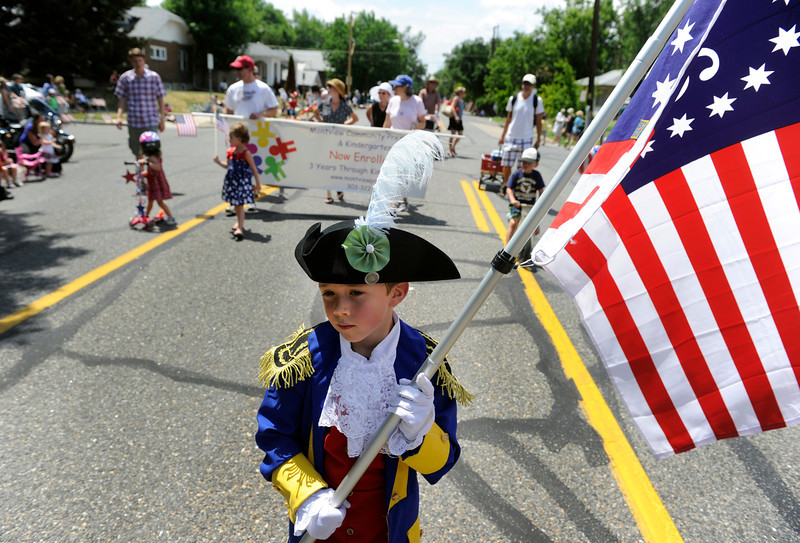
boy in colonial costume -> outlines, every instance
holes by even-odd
[[[290,518],[289,542],[299,541],[306,531],[317,540],[373,542],[417,542],[420,538],[418,472],[432,485],[453,467],[461,452],[456,437],[456,402],[467,404],[471,398],[444,363],[430,381],[419,369],[437,343],[399,319],[394,310],[408,294],[410,281],[434,281],[460,278],[457,268],[445,253],[416,235],[394,228],[395,206],[411,185],[427,183],[432,173],[434,158],[443,158],[443,149],[436,136],[420,130],[405,137],[389,151],[375,187],[366,218],[336,224],[322,231],[319,222],[310,228],[297,246],[294,256],[308,276],[318,283],[328,321],[309,329],[302,329],[262,357],[260,381],[268,388],[259,411],[256,441],[265,454],[259,470],[285,496]],[[330,504],[333,493],[390,412],[402,420],[340,508]]]

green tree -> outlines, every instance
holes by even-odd
[[[353,33],[354,47],[351,63],[352,89],[368,90],[379,81],[387,81],[402,73],[407,73],[416,81],[415,90],[418,90],[425,73],[425,67],[415,53],[424,38],[421,34],[411,35],[409,31],[401,32],[388,20],[376,17],[374,12],[362,12],[353,17]],[[341,16],[328,25],[322,47],[326,52],[326,58],[332,69],[330,75],[346,81],[350,30],[350,17]]]
[[[323,45],[327,26],[324,22],[310,15],[305,8],[301,11],[293,10],[292,20],[291,23],[294,30],[294,40],[292,44],[294,48],[317,49],[321,49]]]
[[[544,20],[542,26],[533,33],[541,39],[543,63],[541,67],[546,83],[552,75],[555,64],[559,59],[565,59],[574,70],[578,78],[588,76],[590,58],[594,0],[566,0],[566,7],[547,10],[543,8],[539,12]],[[618,17],[613,5],[613,0],[600,0],[597,73],[603,73],[619,66],[620,60],[620,45],[617,24]]]
[[[268,45],[289,46],[293,45],[295,41],[295,30],[282,11],[272,5],[261,0],[253,0],[256,2],[253,9],[256,23],[254,40]]]
[[[487,63],[491,55],[491,47],[489,43],[485,43],[481,38],[467,40],[457,45],[446,56],[444,68],[437,73],[437,77],[442,81],[440,91],[445,96],[450,96],[457,85],[463,85],[467,91],[467,99],[474,100],[479,107],[485,102],[492,102],[485,94],[484,80],[489,72]]]
[[[507,102],[510,96],[520,90],[522,76],[529,72],[537,76],[537,81],[540,85],[547,82],[552,76],[551,72],[546,77],[542,69],[544,56],[541,38],[515,32],[514,37],[504,40],[497,44],[495,55],[488,63],[488,74],[484,81],[486,98],[496,105],[498,114],[504,115]]]
[[[653,33],[672,5],[672,0],[626,0],[622,6],[623,10],[620,23],[621,53],[621,66],[628,66],[634,59],[643,45]]]
[[[253,0],[164,0],[162,7],[182,17],[188,25],[197,45],[195,60],[196,68],[205,69],[206,53],[213,53],[217,66],[223,66],[245,51],[248,43],[252,41],[258,30],[258,20],[253,14],[257,13],[257,6]]]
[[[38,82],[47,73],[63,75],[69,83],[72,76],[81,76],[105,82],[112,69],[118,69],[124,66],[128,49],[135,44],[127,35],[125,27],[125,13],[129,8],[140,4],[140,0],[74,0],[62,2],[43,2],[39,0],[12,0],[4,2],[0,10],[0,25],[3,29],[3,53],[0,57],[0,72],[8,76],[15,72],[26,73],[31,81]]]
[[[580,89],[575,80],[575,74],[572,68],[566,60],[562,59],[555,64],[554,74],[551,82],[540,86],[539,92],[544,102],[547,115],[552,119],[560,109],[575,106],[578,102]]]

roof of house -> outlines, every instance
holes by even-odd
[[[255,43],[249,43],[247,46],[246,54],[255,60],[264,60],[271,59],[288,62],[289,58],[289,53],[284,50],[274,48],[256,41]]]
[[[184,19],[171,12],[159,7],[133,7],[128,10],[127,14],[135,20],[135,24],[129,34],[132,38],[155,39],[160,41],[177,43],[183,45],[192,45],[194,40]]]
[[[615,87],[621,79],[624,72],[622,69],[615,69],[608,72],[595,76],[595,87]],[[589,83],[589,78],[585,77],[576,81],[579,86],[587,87]]]
[[[296,49],[286,49],[286,51],[292,55],[296,66],[302,64],[304,70],[325,71],[331,70],[331,66],[326,61],[322,50]]]

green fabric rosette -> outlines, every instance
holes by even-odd
[[[352,230],[348,235],[342,245],[349,263],[355,270],[365,273],[377,272],[383,269],[388,263],[390,259],[390,243],[386,234],[382,230],[363,225]]]

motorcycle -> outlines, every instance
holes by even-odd
[[[16,147],[19,146],[19,141],[24,127],[15,121],[0,117],[0,142],[3,143],[10,154],[14,154]]]

